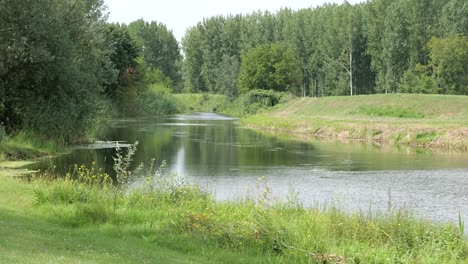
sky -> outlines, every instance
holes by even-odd
[[[142,18],[147,21],[155,21],[164,23],[168,28],[172,30],[177,40],[181,40],[185,33],[186,29],[197,24],[205,18],[218,15],[241,14],[245,14],[258,10],[274,12],[285,6],[294,10],[321,5],[325,3],[343,3],[343,0],[245,0],[235,0],[231,1],[213,0],[167,0],[163,1],[159,0],[105,0],[105,3],[108,8],[109,16],[108,22],[119,22],[127,24],[138,19]],[[347,0],[352,4],[362,2],[362,0]]]

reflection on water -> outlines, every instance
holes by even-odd
[[[57,171],[68,172],[74,164],[90,164],[94,161],[108,173],[112,173],[113,156],[116,149],[105,147],[108,142],[124,141],[130,143],[139,141],[138,149],[134,158],[135,166],[141,163],[148,164],[153,158],[159,163],[165,159],[169,169],[193,182],[198,182],[210,190],[214,191],[219,199],[232,199],[246,194],[246,188],[255,186],[257,177],[266,176],[274,196],[285,197],[291,184],[300,194],[301,201],[308,206],[318,203],[331,203],[352,210],[370,211],[376,209],[386,209],[389,205],[413,209],[429,218],[438,219],[456,219],[459,209],[466,219],[468,215],[468,179],[468,153],[433,153],[429,151],[400,147],[383,148],[374,145],[329,143],[317,141],[304,142],[263,135],[239,126],[236,119],[220,115],[207,113],[196,113],[159,118],[111,120],[106,128],[100,133],[98,147],[86,146],[74,150],[71,154],[51,159],[35,165],[33,169],[44,169],[55,165]]]

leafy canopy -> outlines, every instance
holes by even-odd
[[[242,57],[242,63],[240,69],[239,84],[241,93],[245,93],[251,90],[258,89],[280,91],[294,91],[298,89],[300,85],[302,76],[301,77],[300,64],[293,50],[288,45],[277,43],[272,44],[262,45],[251,50]]]

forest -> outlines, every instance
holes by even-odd
[[[160,22],[137,20],[127,25],[107,22],[106,8],[102,0],[63,1],[59,0],[0,0],[0,107],[1,137],[20,131],[26,131],[45,139],[53,139],[64,144],[76,143],[85,138],[95,129],[101,118],[117,113],[124,115],[164,114],[177,111],[172,97],[173,93],[207,93],[222,94],[233,100],[245,93],[260,90],[290,92],[298,96],[312,96],[316,97],[384,93],[420,93],[468,95],[468,2],[461,0],[376,0],[354,5],[348,4],[326,4],[320,7],[297,10],[283,9],[276,13],[258,11],[243,15],[218,16],[207,18],[187,30],[182,42],[178,43],[171,30]]]

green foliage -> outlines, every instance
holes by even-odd
[[[132,177],[132,173],[130,170],[131,162],[132,164],[134,154],[135,154],[138,143],[138,141],[128,147],[125,154],[123,150],[117,145],[115,157],[113,158],[114,162],[113,168],[116,174],[116,185],[123,185],[128,184]],[[86,178],[86,173],[85,176]]]
[[[450,79],[438,84],[437,92],[427,87],[432,86],[431,73],[426,76],[404,76],[408,70],[412,71],[418,64],[428,66],[430,57],[426,46],[432,36],[448,37],[458,34],[466,36],[468,4],[460,0],[441,1],[437,0],[376,0],[354,5],[347,3],[341,5],[327,4],[314,8],[306,8],[296,11],[283,9],[274,14],[267,12],[255,12],[245,15],[217,16],[205,19],[188,30],[182,42],[182,48],[184,52],[184,75],[187,92],[203,92],[226,93],[226,87],[234,87],[233,77],[237,74],[235,62],[244,63],[242,57],[257,48],[283,43],[290,47],[297,58],[301,76],[299,82],[293,81],[288,85],[296,87],[295,94],[318,96],[383,93],[393,93],[400,92],[400,83],[405,82],[412,86],[417,83],[417,92],[455,93],[450,91],[454,80]],[[261,61],[252,62],[251,75],[257,74],[261,79]],[[256,89],[264,89],[265,83],[254,84],[250,83]],[[239,81],[237,90],[246,84]],[[409,87],[405,87],[405,92],[410,92]],[[276,89],[271,86],[265,89]]]
[[[154,84],[149,86],[148,90],[140,93],[137,98],[137,106],[141,109],[140,114],[147,115],[164,115],[176,113],[177,109],[177,105],[176,100],[170,89],[160,85]]]
[[[170,88],[173,87],[173,81],[167,76],[163,74],[163,72],[158,69],[149,69],[142,67],[143,68],[139,69],[144,71],[144,80],[143,78],[144,85],[151,86],[152,85],[156,85],[171,90]],[[149,90],[153,89],[150,87]]]
[[[441,13],[439,25],[439,36],[445,37],[452,36],[457,34],[461,34],[468,37],[468,3],[463,0],[449,0],[443,3],[446,3],[441,10]]]
[[[120,86],[117,91],[117,103],[121,115],[128,116],[151,115],[161,115],[176,113],[176,100],[173,95],[172,92],[173,83],[171,79],[163,74],[161,70],[150,68],[142,58],[137,59],[138,64],[135,69],[135,82],[128,86]]]
[[[384,116],[388,117],[407,118],[424,118],[424,114],[420,113],[408,108],[408,109],[403,108],[399,107],[389,106],[382,106],[378,107],[374,106],[362,106],[364,107],[360,107],[360,111],[365,114],[371,116]]]
[[[461,35],[455,35],[445,38],[439,38],[433,37],[427,45],[429,52],[430,61],[429,65],[433,70],[434,74],[438,80],[439,84],[442,88],[444,93],[463,95],[468,95],[468,36]]]
[[[244,94],[242,94],[233,101],[227,104],[223,111],[231,115],[238,116],[244,116],[254,114],[260,111],[276,105],[279,103],[284,96],[284,93],[277,92],[270,90],[252,90]]]
[[[268,107],[274,106],[279,103],[283,94],[276,92],[272,90],[264,91],[266,90],[250,90],[246,95],[246,103],[249,105],[255,104],[259,104],[263,106]]]
[[[130,34],[140,49],[140,55],[151,70],[156,69],[160,70],[163,74],[171,79],[173,84],[178,87],[181,81],[180,68],[181,55],[178,43],[173,34],[164,24],[153,21],[151,22],[146,22],[141,19],[128,24],[128,29]]]
[[[239,83],[241,93],[245,93],[251,90],[261,89],[263,90],[286,91],[295,91],[300,87],[301,75],[299,63],[293,50],[286,45],[282,44],[272,44],[260,46],[251,50],[242,57],[242,63],[240,68]]]
[[[216,85],[220,92],[220,93],[225,94],[229,98],[233,98],[238,95],[238,86],[237,82],[238,82],[239,71],[240,65],[239,67],[239,62],[236,57],[223,55],[220,67]]]
[[[105,28],[105,36],[107,44],[110,49],[110,60],[112,65],[112,69],[117,78],[110,78],[111,82],[105,85],[105,93],[109,98],[115,99],[116,93],[119,88],[130,85],[134,82],[133,77],[137,63],[138,52],[139,52],[134,41],[130,36],[129,32],[126,26],[118,24],[107,24]]]
[[[414,69],[410,69],[404,73],[398,88],[400,92],[407,93],[412,93],[433,94],[437,94],[439,90],[438,88],[437,81],[434,77],[428,75],[426,70],[424,66],[418,64]]]
[[[184,84],[186,92],[190,92],[195,93],[203,91],[206,91],[206,87],[204,79],[202,73],[202,66],[204,62],[203,55],[204,51],[202,47],[203,43],[202,44],[203,39],[202,32],[196,26],[188,30],[182,41],[182,45],[184,53],[186,57],[183,64],[184,70],[183,68],[185,82]]]
[[[111,70],[104,36],[103,3],[99,0],[77,1],[71,6],[69,2],[44,0],[34,1],[20,1],[6,0],[1,3],[0,22],[0,89],[1,99],[0,118],[8,132],[23,129],[30,130],[45,139],[57,138],[64,143],[74,142],[86,136],[89,131],[93,129],[100,111],[100,97],[104,84],[110,82]]]

